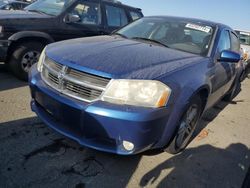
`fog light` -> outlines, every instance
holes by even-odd
[[[130,142],[126,141],[123,141],[123,147],[128,151],[132,151],[134,148],[134,144]]]

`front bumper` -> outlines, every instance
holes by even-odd
[[[0,62],[5,62],[7,55],[7,53],[9,45],[9,41],[7,40],[0,40]]]
[[[169,112],[168,108],[163,108],[157,109],[115,105],[99,101],[92,103],[86,103],[66,96],[59,93],[48,86],[42,81],[40,76],[34,65],[30,73],[30,86],[32,98],[31,105],[32,110],[48,125],[60,133],[77,141],[82,145],[99,150],[123,155],[127,155],[139,153],[148,149],[153,149],[161,137],[167,123]],[[134,149],[130,151],[126,150],[123,146],[123,141],[128,141],[134,144]]]

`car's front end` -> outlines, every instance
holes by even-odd
[[[161,136],[166,125],[170,108],[165,106],[160,108],[123,105],[109,103],[102,99],[107,93],[107,88],[111,85],[114,80],[100,76],[81,71],[73,65],[59,64],[50,59],[46,58],[43,63],[43,67],[40,73],[35,64],[30,73],[30,85],[32,97],[31,105],[32,109],[45,123],[59,132],[77,141],[81,144],[92,148],[104,151],[125,155],[138,153],[153,147],[157,142]],[[157,105],[161,105],[167,101],[164,97],[168,97],[170,90],[159,82],[155,81],[151,87],[157,87],[157,83],[164,90],[161,98],[157,99]],[[146,96],[142,96],[139,102],[143,97],[147,100]],[[141,95],[148,94],[147,91]],[[146,90],[151,88],[144,87]]]

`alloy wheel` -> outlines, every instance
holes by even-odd
[[[192,104],[194,105],[190,106],[183,118],[180,125],[177,135],[176,142],[176,147],[179,148],[184,148],[188,142],[195,128],[195,126],[199,118],[199,108],[196,104]]]
[[[25,53],[22,58],[21,63],[22,68],[25,72],[29,72],[30,69],[32,65],[38,62],[40,56],[40,52],[34,51],[30,51],[26,53]]]

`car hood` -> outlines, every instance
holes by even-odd
[[[47,47],[46,52],[48,57],[55,61],[80,70],[106,77],[114,78],[139,79],[153,79],[172,71],[192,64],[205,58],[200,56],[167,48],[157,45],[122,38],[113,36],[101,36],[97,37],[75,39],[52,44]]]
[[[0,20],[5,20],[6,22],[6,19],[28,19],[43,18],[47,18],[51,17],[51,16],[44,14],[22,10],[8,11],[10,10],[0,10]]]

